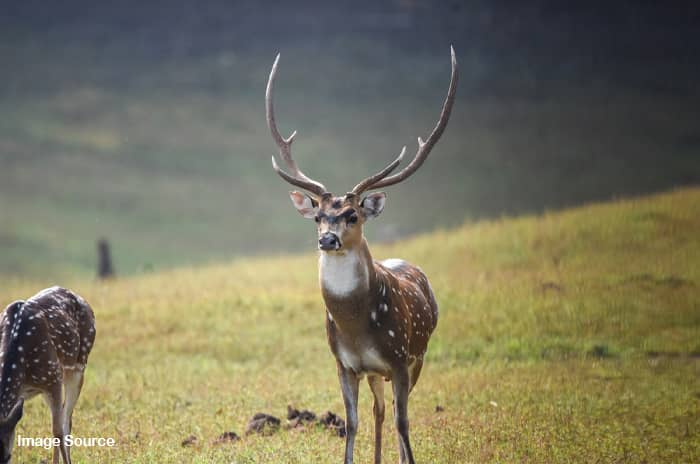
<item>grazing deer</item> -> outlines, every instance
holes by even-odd
[[[347,425],[345,464],[351,464],[358,421],[357,408],[359,380],[366,374],[374,399],[375,439],[375,463],[381,463],[382,426],[384,418],[383,379],[391,380],[393,389],[395,422],[397,430],[401,463],[414,463],[409,437],[407,411],[408,395],[418,380],[429,338],[437,324],[438,307],[426,275],[419,268],[401,260],[373,261],[362,227],[366,221],[379,215],[385,206],[386,194],[382,192],[361,196],[363,192],[396,184],[411,176],[423,163],[445,129],[453,106],[458,77],[455,53],[451,50],[452,73],[448,92],[438,123],[426,141],[418,137],[418,150],[413,160],[400,172],[389,176],[402,160],[406,146],[395,160],[382,170],[364,180],[343,196],[334,196],[323,185],[302,173],[291,156],[291,146],[296,132],[286,139],[281,136],[276,126],[272,94],[279,58],[278,54],[271,71],[266,92],[266,108],[268,127],[290,172],[281,171],[273,155],[272,160],[273,169],[286,181],[309,192],[292,191],[290,195],[295,208],[306,218],[313,218],[317,225],[318,236],[320,285],[327,311],[326,329],[329,345],[336,359],[339,378],[346,411]]]
[[[22,415],[24,401],[40,393],[44,396],[51,410],[53,435],[60,440],[60,446],[53,449],[53,464],[59,464],[59,450],[65,464],[70,464],[70,449],[66,445],[64,437],[71,433],[73,411],[82,387],[84,370],[95,338],[95,324],[93,311],[84,299],[66,288],[52,287],[38,293],[26,301],[15,301],[4,310],[0,324],[0,333],[2,340],[0,346],[0,463],[10,463],[16,426]]]

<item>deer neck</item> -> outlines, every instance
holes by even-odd
[[[22,389],[25,377],[24,366],[19,366],[19,360],[8,359],[6,355],[3,357],[2,378],[0,382],[0,417],[7,417],[12,409],[16,404],[22,394]],[[12,364],[15,364],[16,368],[12,368]]]
[[[24,360],[19,351],[21,337],[17,338],[14,334],[20,331],[22,302],[16,304],[7,310],[7,315],[8,321],[4,329],[2,344],[0,346],[0,417],[7,417],[10,412],[17,402],[21,393],[21,388],[25,380]]]
[[[322,292],[327,307],[331,314],[341,311],[347,312],[350,308],[360,307],[369,299],[371,283],[375,278],[373,263],[371,255],[364,237],[359,244],[340,253],[321,253],[319,261],[319,279]]]

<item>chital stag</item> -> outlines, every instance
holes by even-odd
[[[453,106],[458,76],[454,50],[451,50],[452,73],[448,92],[437,124],[426,141],[418,137],[418,150],[412,161],[402,171],[390,176],[402,160],[406,146],[395,160],[382,170],[359,183],[348,194],[334,197],[320,182],[313,180],[300,171],[291,154],[291,147],[296,132],[286,139],[281,136],[276,126],[272,94],[279,58],[278,54],[271,71],[266,92],[267,122],[273,138],[279,147],[280,155],[288,167],[288,172],[281,170],[273,155],[272,162],[274,170],[286,181],[309,192],[292,191],[290,195],[295,208],[306,218],[313,218],[317,224],[318,237],[320,285],[327,311],[326,326],[328,341],[335,358],[346,411],[347,427],[345,463],[352,464],[354,443],[358,424],[357,405],[359,380],[366,374],[374,399],[375,439],[374,463],[381,463],[382,427],[385,409],[383,395],[384,379],[392,381],[394,400],[394,414],[398,437],[401,463],[414,463],[409,437],[407,410],[408,397],[420,374],[429,338],[437,324],[438,307],[430,285],[424,273],[417,267],[399,259],[374,262],[363,234],[363,224],[383,211],[386,193],[371,193],[362,197],[363,192],[397,184],[412,175],[423,163],[445,129]]]
[[[16,426],[22,415],[24,400],[39,394],[43,394],[51,410],[53,435],[60,440],[60,446],[53,449],[53,463],[58,464],[60,454],[65,464],[70,464],[70,450],[63,437],[71,433],[73,411],[82,387],[84,370],[95,338],[94,314],[87,302],[76,294],[64,288],[54,287],[43,290],[26,301],[15,301],[4,310],[0,324],[0,332],[2,339],[0,346],[1,372],[0,385],[0,463],[10,463]]]

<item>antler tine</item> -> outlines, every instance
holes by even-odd
[[[456,90],[458,79],[458,70],[456,56],[453,48],[451,45],[451,79],[448,91],[438,122],[428,138],[425,142],[418,136],[418,149],[414,158],[405,168],[396,174],[379,180],[375,183],[366,187],[366,189],[376,189],[396,184],[404,180],[413,174],[423,163],[429,154],[431,150],[440,138],[446,128],[451,112],[455,98]]]
[[[277,174],[289,183],[307,190],[315,194],[320,197],[325,193],[325,188],[319,188],[314,184],[306,180],[291,175],[282,170],[278,165],[276,161],[274,156],[272,156],[272,164],[273,168]]]
[[[404,146],[401,151],[398,157],[386,167],[382,170],[376,174],[365,179],[359,183],[352,189],[352,193],[358,195],[365,191],[373,184],[384,178],[392,172],[399,165],[405,154],[406,150],[406,146]]]
[[[266,113],[267,121],[272,137],[278,145],[281,158],[285,161],[292,174],[288,174],[281,170],[272,156],[273,169],[284,179],[288,182],[314,193],[320,196],[327,191],[324,185],[306,176],[298,167],[291,154],[291,146],[297,133],[295,130],[286,140],[280,133],[277,128],[275,119],[273,101],[273,90],[280,54],[278,53],[272,67],[269,78],[266,90]]]

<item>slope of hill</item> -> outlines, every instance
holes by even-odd
[[[412,437],[418,462],[698,462],[700,458],[700,392],[697,381],[700,353],[700,189],[691,188],[653,196],[594,205],[540,216],[480,222],[373,249],[376,258],[400,256],[421,265],[433,283],[440,307],[440,320],[429,349],[426,366],[410,403]],[[281,431],[269,437],[246,437],[236,444],[214,445],[213,440],[227,429],[242,433],[247,420],[259,410],[284,416],[287,403],[317,411],[343,412],[332,356],[326,347],[322,304],[316,282],[315,255],[311,254],[238,260],[230,264],[178,270],[99,283],[87,279],[63,282],[88,298],[96,311],[98,336],[74,420],[74,433],[80,436],[113,436],[119,445],[112,449],[73,449],[78,462],[292,462],[340,461],[344,442],[322,429]],[[42,401],[30,401],[18,431],[24,436],[49,436],[49,415]],[[371,395],[362,385],[357,461],[371,461]],[[25,297],[54,282],[17,281],[8,281],[0,289],[0,301]],[[398,461],[391,420],[385,421],[385,461]],[[44,449],[17,449],[19,461],[36,461],[49,455]],[[199,439],[193,447],[182,447],[180,441],[192,434]]]

